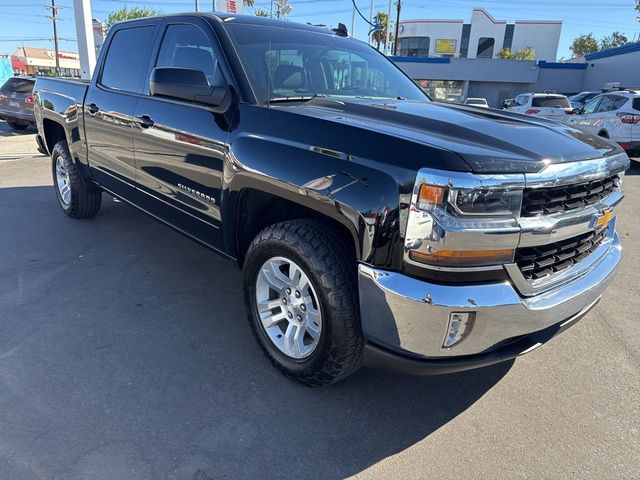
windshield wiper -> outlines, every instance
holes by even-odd
[[[326,98],[328,95],[320,94],[316,94],[312,95],[289,96],[275,97],[269,99],[269,103],[276,103],[297,102],[308,101],[317,98]]]

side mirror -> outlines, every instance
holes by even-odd
[[[166,67],[157,67],[152,72],[150,82],[150,92],[152,96],[157,96],[173,98],[205,104],[211,107],[217,113],[224,113],[229,109],[232,98],[230,86],[211,86],[203,72],[199,70],[188,68]]]
[[[575,115],[580,115],[582,112],[582,108],[575,108],[572,110],[572,114]]]

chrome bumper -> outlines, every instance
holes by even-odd
[[[435,359],[451,358],[488,352],[501,342],[537,332],[588,311],[596,303],[611,280],[621,258],[620,238],[616,233],[608,248],[589,270],[559,286],[534,296],[522,297],[509,281],[498,283],[474,285],[447,285],[435,284],[409,277],[402,274],[376,269],[364,264],[359,265],[359,284],[362,325],[365,336],[370,342],[393,351]],[[451,348],[443,348],[450,312],[472,311],[476,313],[473,329],[465,339]]]

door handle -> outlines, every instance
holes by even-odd
[[[139,121],[139,125],[143,128],[148,128],[153,126],[154,122],[149,115],[142,115],[137,117]]]
[[[94,103],[91,103],[88,107],[88,111],[90,115],[94,115],[99,111],[99,107]]]

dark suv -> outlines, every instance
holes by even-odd
[[[6,81],[0,88],[0,119],[5,119],[10,128],[17,130],[25,130],[29,124],[35,125],[35,120],[33,110],[34,100],[32,94],[35,83],[35,78],[29,77],[13,77]]]

